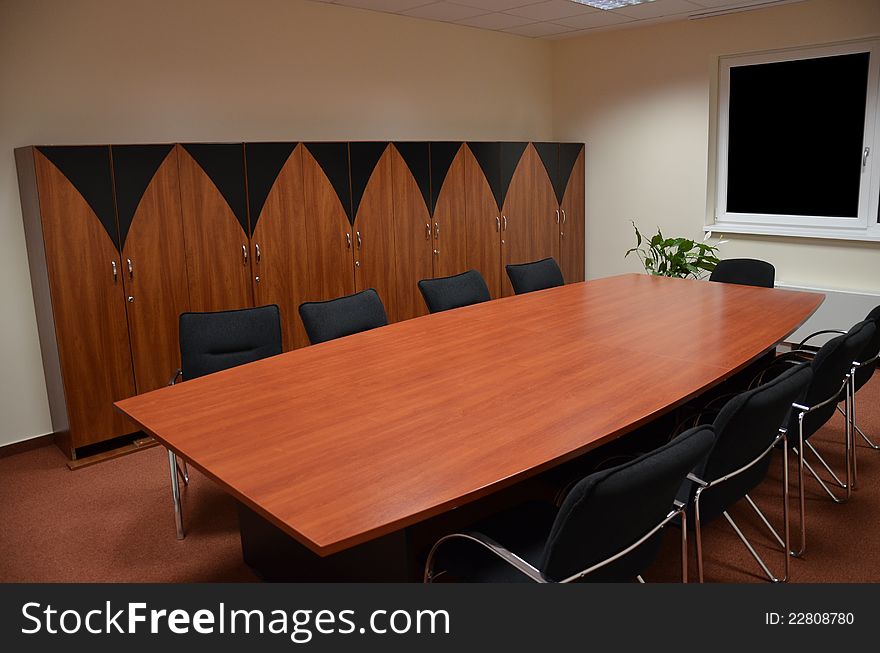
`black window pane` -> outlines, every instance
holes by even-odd
[[[794,61],[733,67],[730,72],[727,211],[739,213],[843,217],[857,217],[867,91],[869,52]]]

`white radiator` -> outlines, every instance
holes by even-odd
[[[825,294],[826,299],[816,312],[804,325],[788,338],[788,342],[797,343],[811,333],[825,329],[849,329],[852,325],[865,318],[869,311],[880,304],[880,294],[857,291],[834,289],[814,288],[791,285],[779,281],[775,286],[782,289],[816,292]],[[814,338],[809,344],[819,346],[834,336],[832,335]]]

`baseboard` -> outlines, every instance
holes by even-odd
[[[0,458],[4,458],[10,456],[40,448],[54,443],[55,433],[48,434],[27,439],[17,442],[0,446]]]

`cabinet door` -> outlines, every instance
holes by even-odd
[[[395,276],[397,311],[397,319],[404,320],[426,314],[427,310],[417,285],[419,280],[432,277],[432,260],[433,240],[429,205],[431,200],[430,189],[429,144],[425,142],[394,143],[390,150],[395,250]]]
[[[178,323],[180,314],[189,310],[189,293],[187,284],[186,261],[179,190],[177,152],[173,145],[133,145],[111,147],[120,236],[123,247],[121,273],[127,297],[126,304],[137,393],[144,393],[164,386],[180,366]]]
[[[583,144],[573,143],[560,145],[560,168],[565,178],[566,188],[561,207],[564,218],[560,227],[561,263],[564,278],[567,283],[585,280],[585,150]]]
[[[395,250],[395,229],[392,202],[392,149],[387,142],[351,142],[349,146],[354,227],[355,285],[358,292],[372,287],[377,291],[384,305],[389,321],[394,322],[400,319],[397,308]]]
[[[242,144],[187,144],[178,147],[178,160],[190,302],[193,311],[217,311],[243,308],[253,306],[244,171],[244,153]]]
[[[501,296],[501,253],[500,212],[495,189],[500,188],[500,143],[468,143],[464,149],[465,209],[467,223],[468,267],[478,270],[484,278],[493,299]]]
[[[109,148],[105,146],[82,147],[39,147],[33,154],[40,206],[42,229],[70,434],[61,434],[62,445],[72,457],[75,448],[102,441],[137,430],[134,424],[113,408],[113,402],[135,394],[119,247],[119,236],[113,200]]]
[[[433,213],[434,251],[434,277],[446,277],[467,271],[470,267],[468,259],[468,233],[466,175],[466,157],[471,156],[461,142],[440,142],[430,144],[431,162],[431,189]],[[495,221],[492,217],[489,227]]]
[[[560,258],[560,204],[561,198],[557,198],[553,181],[558,174],[558,143],[535,143],[530,145],[529,153],[534,183],[533,210],[534,218],[533,227],[535,231],[533,240],[534,244],[533,261],[552,256],[559,264]]]
[[[245,145],[247,169],[249,214],[252,231],[251,244],[254,295],[256,305],[278,304],[281,315],[283,347],[285,351],[307,345],[308,339],[298,315],[298,307],[308,294],[309,253],[307,245],[303,183],[302,146],[295,143],[259,143]]]
[[[303,301],[322,301],[354,293],[353,248],[347,143],[309,143],[304,146],[302,154],[304,193],[306,212],[306,240],[309,253],[309,272],[308,293]]]
[[[530,154],[534,149],[529,149],[525,143],[502,143],[502,203],[501,266],[501,296],[509,296],[514,294],[504,265],[534,261],[534,248],[531,240],[534,234],[533,195],[535,191],[533,183],[534,171]]]

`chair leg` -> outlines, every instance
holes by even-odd
[[[837,475],[833,471],[825,460],[808,440],[805,444],[806,448],[809,449],[832,478],[835,485],[842,489],[847,489],[847,484],[843,481],[841,481]]]
[[[685,585],[688,581],[688,552],[687,529],[687,521],[686,510],[682,509],[680,512],[681,526],[681,573],[682,577],[681,582]]]
[[[189,481],[188,470],[187,464],[185,459],[176,456],[176,463],[177,471],[182,479],[185,486],[188,486]]]
[[[704,581],[703,554],[702,547],[701,527],[700,508],[700,499],[703,488],[698,488],[695,495],[694,504],[694,517],[695,543],[697,563],[698,581],[701,585]]]
[[[184,539],[185,535],[183,525],[177,464],[174,452],[169,449],[168,453],[170,469],[171,484],[176,530],[176,536],[178,540]]]
[[[846,502],[846,497],[842,498],[835,495],[834,493],[808,462],[804,458],[804,456],[796,449],[792,449],[799,460],[801,467],[805,467],[819,484],[821,487],[835,503],[841,504]]]
[[[767,576],[770,581],[776,583],[781,582],[785,582],[787,578],[780,579],[774,576],[760,556],[745,536],[727,511],[723,511],[723,515],[734,530],[737,535],[742,542]]]
[[[645,580],[644,579],[641,575],[637,575],[636,578],[639,584],[645,584]]]
[[[803,425],[804,413],[800,412],[798,418],[798,448],[794,450],[798,460],[798,488],[799,510],[800,536],[800,547],[798,551],[792,551],[791,555],[795,557],[802,557],[806,549],[805,503],[804,488],[804,457],[799,453],[803,448],[804,439],[803,436]]]

